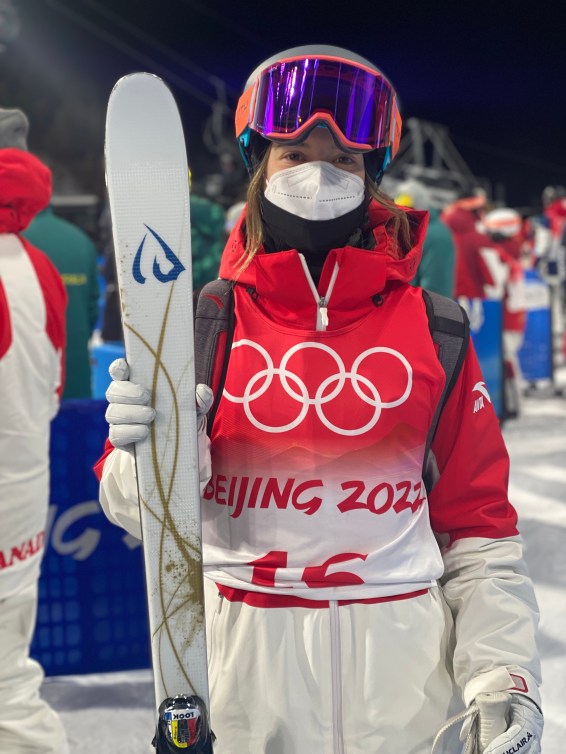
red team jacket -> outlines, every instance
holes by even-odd
[[[517,238],[506,238],[497,241],[502,251],[509,270],[509,275],[504,298],[504,310],[503,327],[504,331],[523,333],[526,326],[526,302],[524,290],[517,297],[513,296],[513,288],[524,286],[524,272],[521,260],[521,241]]]
[[[262,605],[324,605],[329,600],[380,600],[407,597],[432,587],[443,573],[442,548],[460,539],[474,537],[496,539],[517,535],[516,514],[507,497],[508,457],[496,417],[471,343],[462,369],[443,412],[432,448],[437,469],[436,482],[428,498],[421,477],[426,437],[445,379],[431,338],[421,290],[409,285],[421,258],[427,213],[407,210],[412,227],[413,248],[398,260],[392,236],[384,227],[390,213],[373,201],[368,212],[376,243],[374,251],[348,247],[330,250],[317,291],[300,254],[295,250],[267,254],[260,251],[243,271],[239,272],[244,251],[243,216],[230,235],[222,260],[219,277],[235,279],[235,332],[224,391],[211,435],[212,477],[204,491],[202,509],[205,571],[228,597]],[[96,466],[99,476],[111,445]]]
[[[480,299],[492,298],[501,299],[503,303],[503,330],[523,333],[526,320],[524,294],[518,293],[523,281],[523,269],[519,260],[520,252],[516,241],[512,240],[495,242],[490,236],[477,229],[478,220],[472,212],[459,207],[446,209],[441,218],[452,231],[456,248],[456,267],[455,298]]]
[[[37,579],[43,548],[49,489],[49,446],[50,422],[57,411],[63,386],[64,369],[66,292],[61,277],[47,256],[19,236],[35,215],[48,204],[51,193],[51,173],[36,157],[17,149],[1,149],[0,154],[0,521],[0,599],[7,597]]]
[[[453,233],[456,252],[455,286],[454,293],[455,297],[477,298],[486,299],[485,286],[492,286],[494,282],[488,266],[481,252],[482,248],[494,248],[494,243],[490,237],[476,229],[477,219],[473,212],[458,207],[450,208],[442,213],[441,218]]]

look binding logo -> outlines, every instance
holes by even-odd
[[[149,232],[157,242],[163,251],[167,260],[173,266],[165,273],[163,272],[156,256],[154,259],[153,264],[153,275],[161,283],[173,282],[178,278],[182,271],[186,269],[177,256],[163,238],[150,227],[144,224]],[[141,284],[145,283],[147,278],[142,274],[141,267],[142,252],[148,235],[146,232],[138,248],[134,259],[132,271],[133,276],[136,281]]]

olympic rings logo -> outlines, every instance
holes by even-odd
[[[376,347],[365,350],[355,360],[350,371],[347,371],[343,360],[333,349],[322,343],[309,342],[298,344],[289,349],[282,358],[280,367],[275,367],[271,357],[265,348],[247,338],[233,343],[232,349],[248,346],[256,350],[265,360],[266,368],[259,371],[250,378],[241,397],[233,395],[224,389],[223,396],[231,402],[243,405],[246,416],[254,427],[268,433],[282,433],[294,429],[304,420],[310,407],[314,406],[321,423],[334,433],[345,436],[355,436],[363,434],[372,429],[378,422],[383,409],[395,408],[406,401],[411,392],[413,375],[412,367],[404,356],[396,350],[385,347]],[[407,384],[401,396],[393,401],[383,401],[378,389],[369,379],[358,373],[361,364],[368,356],[381,353],[389,354],[399,360],[407,372]],[[258,420],[252,412],[252,403],[266,393],[277,375],[286,394],[300,405],[298,416],[288,423],[280,426],[270,426]],[[373,417],[364,425],[355,429],[348,429],[336,426],[327,417],[324,412],[324,406],[335,399],[341,392],[347,380],[350,380],[356,395],[365,403],[374,408]],[[288,363],[295,354],[305,349],[318,349],[330,355],[336,363],[337,371],[322,381],[316,391],[314,398],[310,396],[307,387],[297,374],[288,369]],[[369,395],[360,388],[361,384],[369,391]]]

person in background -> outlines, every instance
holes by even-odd
[[[104,301],[100,337],[106,343],[123,343],[123,335],[121,319],[120,303],[115,256],[112,234],[112,228],[110,208],[106,197],[99,219],[99,235],[101,242],[103,259],[102,274],[105,283],[104,288]]]
[[[26,117],[18,110],[0,110],[0,752],[8,754],[63,754],[68,751],[64,729],[58,715],[38,696],[43,674],[42,667],[28,656],[36,619],[40,567],[45,545],[44,536],[48,511],[50,422],[58,411],[64,378],[66,290],[52,261],[20,235],[33,217],[48,205],[51,193],[51,174],[46,166],[25,150]]]
[[[227,239],[238,221],[246,204],[245,200],[239,200],[229,207],[226,212],[226,217],[224,227],[225,234]]]
[[[493,242],[481,229],[481,223],[486,211],[487,199],[484,193],[480,193],[463,197],[446,206],[439,217],[452,232],[456,253],[454,293],[455,298],[484,299],[489,297],[502,298],[505,276],[495,276],[489,261],[483,250],[492,250]]]
[[[561,263],[564,267],[563,259],[566,245],[566,189],[562,186],[549,186],[544,189],[542,196],[543,210],[543,216],[548,219],[549,226],[553,239],[555,239],[557,247],[561,247],[562,251],[562,259]]]
[[[451,231],[440,218],[440,210],[432,206],[431,192],[425,184],[413,178],[403,182],[397,187],[397,196],[394,201],[399,205],[420,210],[427,210],[429,214],[429,223],[423,247],[423,255],[415,276],[410,284],[431,290],[450,298],[454,298],[455,253],[455,249]]]
[[[95,245],[89,236],[82,229],[56,214],[50,205],[37,214],[23,234],[26,239],[46,253],[60,273],[67,291],[68,301],[66,320],[67,339],[66,352],[66,377],[63,399],[90,398],[92,394],[91,385],[91,369],[89,343],[97,321],[99,292],[97,261],[98,253]],[[28,148],[24,139],[24,149]]]
[[[218,277],[218,272],[225,241],[225,210],[221,205],[209,199],[191,193],[190,198],[191,233],[191,245],[193,286],[195,290],[201,287],[206,283]]]
[[[556,356],[563,362],[566,355],[566,188],[560,185],[546,187],[542,194],[543,212],[542,219],[549,231],[548,243],[539,260],[538,268],[550,287],[552,296],[552,325],[554,345],[553,349]]]
[[[535,641],[538,609],[523,557],[515,510],[508,499],[508,455],[471,341],[427,455],[427,437],[445,382],[421,290],[409,285],[420,262],[428,218],[425,212],[398,206],[378,188],[381,177],[399,147],[401,119],[394,87],[372,61],[335,46],[313,45],[284,51],[261,63],[248,79],[237,109],[236,135],[251,178],[245,206],[225,246],[219,276],[233,283],[234,336],[209,444],[204,421],[199,424],[202,531],[212,727],[218,754],[330,754],[431,754],[459,754],[465,749],[458,739],[461,731],[469,754],[503,754],[530,738],[520,754],[539,754],[543,721],[539,706],[539,662]],[[139,509],[132,449],[148,436],[155,413],[147,387],[129,382],[127,362],[119,359],[110,369],[113,380],[107,392],[109,439],[96,469],[101,479],[100,502],[108,518],[140,537]],[[211,397],[211,389],[200,384],[198,414],[203,419]]]
[[[523,266],[521,262],[523,243],[522,231],[523,227],[522,218],[516,210],[509,208],[498,208],[486,213],[482,223],[483,229],[502,251],[500,259],[509,268],[503,299],[503,351],[505,372],[504,377],[505,418],[515,418],[519,415],[521,402],[521,371],[518,354],[523,342],[526,324],[526,295]]]
[[[483,191],[479,190],[457,200],[445,208],[441,216],[443,220],[453,232],[456,249],[456,268],[455,297],[468,313],[471,329],[476,337],[480,332],[489,340],[489,347],[479,350],[480,360],[487,382],[493,388],[497,384],[501,392],[498,404],[498,414],[501,421],[516,417],[518,410],[518,397],[515,393],[516,384],[511,363],[506,359],[503,333],[505,326],[506,303],[510,291],[519,292],[521,284],[518,278],[522,272],[511,282],[513,261],[501,245],[487,233],[484,222],[487,211],[487,197]],[[482,302],[500,302],[500,308],[487,304]],[[492,319],[485,320],[486,311],[490,312]],[[495,360],[491,354],[492,349],[499,354]],[[522,307],[522,303],[516,304],[517,297],[513,296],[513,304]]]
[[[492,240],[499,244],[512,259],[520,263],[522,258],[523,238],[523,221],[521,215],[515,210],[511,208],[497,208],[491,210],[485,214],[482,223],[482,227],[488,234]]]

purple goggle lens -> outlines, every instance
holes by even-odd
[[[305,58],[280,63],[266,70],[261,74],[250,124],[251,128],[267,138],[278,139],[288,139],[315,120],[318,113],[329,116],[343,137],[344,145],[354,149],[362,147],[373,149],[389,146],[392,141],[392,130],[395,126],[396,104],[395,94],[389,82],[376,72],[345,62],[320,58]]]

